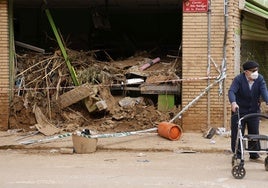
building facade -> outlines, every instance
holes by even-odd
[[[204,12],[183,12],[183,21],[183,78],[200,78],[210,76],[214,78],[207,80],[198,80],[194,82],[183,82],[182,91],[182,106],[184,107],[193,103],[187,112],[185,112],[182,118],[184,130],[203,130],[212,127],[224,127],[229,129],[231,112],[228,97],[228,89],[234,76],[240,73],[240,65],[247,60],[255,60],[261,64],[261,73],[267,75],[266,70],[268,53],[267,49],[268,33],[267,21],[268,17],[268,1],[253,0],[243,1],[231,0],[219,1],[210,1],[210,13]],[[219,82],[210,88],[209,85],[216,82],[221,74],[225,74],[226,77],[223,82]],[[261,7],[263,11],[259,11]]]
[[[268,0],[212,0],[182,0],[178,2],[182,8],[182,78],[189,81],[182,81],[182,94],[181,98],[182,122],[182,126],[185,131],[198,131],[206,129],[209,127],[224,127],[229,128],[230,108],[227,93],[229,87],[234,76],[240,72],[240,64],[249,58],[261,58],[259,60],[264,67],[268,67],[267,54],[268,50],[267,45],[268,40],[267,35],[267,23]],[[11,25],[13,24],[10,18],[13,13],[11,7],[11,0],[0,0],[0,65],[1,69],[0,80],[0,106],[1,110],[0,119],[0,129],[4,130],[8,129],[9,106],[12,92],[9,92],[13,86],[12,63],[12,31]],[[264,51],[261,54],[255,53],[248,55],[253,46]],[[256,37],[256,30],[259,31]]]
[[[240,53],[239,38],[240,22],[240,13],[238,7],[238,1],[234,0],[229,0],[228,5],[229,6],[225,6],[224,1],[211,1],[211,3],[208,7],[208,12],[183,12],[183,65],[183,78],[193,78],[212,77],[211,79],[197,80],[193,82],[183,82],[182,91],[182,106],[185,106],[191,102],[196,101],[183,116],[183,128],[189,130],[198,130],[206,129],[209,127],[228,127],[230,114],[229,105],[227,94],[228,87],[235,74],[236,65],[239,65],[240,61],[239,55]],[[226,78],[222,82],[215,83],[222,76],[225,76],[220,74],[225,74]],[[226,64],[226,70],[222,70],[224,60]],[[216,84],[211,87],[208,87],[214,83]],[[226,43],[224,40],[226,36]]]

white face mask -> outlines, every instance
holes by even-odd
[[[257,79],[259,74],[258,75],[258,71],[254,71],[256,72],[251,73],[251,77],[253,80]]]

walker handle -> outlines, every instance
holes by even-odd
[[[238,121],[240,118],[239,107],[238,108],[237,106],[236,111],[238,117]]]
[[[252,114],[248,114],[242,117],[240,120],[246,119],[254,117],[262,117],[268,119],[268,115],[261,113],[250,113]]]

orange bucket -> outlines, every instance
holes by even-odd
[[[170,140],[179,140],[182,134],[182,130],[181,127],[175,124],[167,122],[161,122],[158,126],[158,130],[157,130],[159,135],[166,138]]]

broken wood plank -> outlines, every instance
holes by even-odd
[[[95,96],[95,95],[98,91],[97,87],[95,86],[93,86],[87,83],[77,87],[72,90],[69,91],[65,93],[60,96],[59,95],[58,103],[61,109],[62,109],[71,105],[78,102],[79,101],[88,97],[89,96]]]

